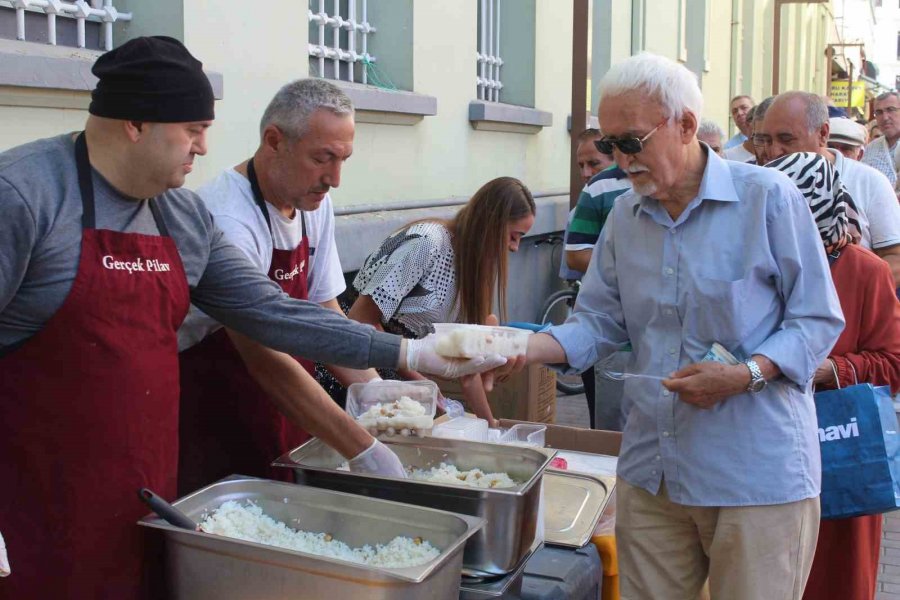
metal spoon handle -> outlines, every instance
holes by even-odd
[[[630,378],[640,378],[661,381],[668,379],[665,377],[646,374],[630,373],[606,371],[603,373],[608,375],[611,379],[622,380]]]
[[[139,497],[159,516],[174,526],[193,531],[197,531],[197,524],[182,512],[173,506],[165,500],[147,488],[143,488],[138,491]]]

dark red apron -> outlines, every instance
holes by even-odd
[[[310,438],[309,434],[289,422],[251,376],[224,329],[220,329],[180,355],[181,377],[180,442],[178,480],[179,495],[184,495],[231,474],[238,474],[290,481],[292,477],[289,470],[272,468],[269,464],[285,452],[298,446]],[[273,250],[269,275],[291,298],[308,299],[308,268],[310,249],[303,214],[301,210],[302,242],[293,250]],[[248,175],[255,200],[271,231],[271,223],[251,159],[248,163]],[[314,374],[314,362],[297,359],[310,374]]]
[[[149,204],[161,236],[95,229],[93,185],[86,143],[82,133],[76,141],[76,160],[83,208],[81,254],[73,285],[62,306],[37,334],[0,358],[0,524],[9,553],[12,575],[0,581],[0,597],[18,600],[76,598],[115,598],[160,597],[160,590],[149,590],[146,585],[162,583],[158,571],[149,580],[142,571],[161,557],[159,538],[148,534],[154,545],[145,547],[145,532],[135,522],[149,510],[138,500],[137,489],[147,486],[168,499],[176,492],[178,401],[177,330],[189,308],[189,290],[180,257],[153,200]]]

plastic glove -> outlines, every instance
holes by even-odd
[[[448,359],[437,354],[434,349],[437,337],[434,333],[421,339],[413,339],[407,340],[407,369],[431,374],[448,379],[456,379],[462,376],[488,371],[506,364],[507,358],[494,354],[468,359]]]
[[[382,443],[375,439],[370,447],[348,461],[348,465],[351,472],[373,474],[401,478],[406,478],[406,473],[397,455]]]
[[[6,577],[11,573],[11,569],[8,561],[7,552],[4,540],[1,533],[0,536],[0,577]]]

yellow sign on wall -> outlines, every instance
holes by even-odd
[[[848,81],[832,81],[830,97],[838,107],[846,107],[848,100],[847,96],[848,92]],[[861,81],[854,81],[853,85],[851,102],[853,107],[864,108],[865,102],[865,82]]]

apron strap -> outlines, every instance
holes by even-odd
[[[256,203],[263,215],[271,235],[273,234],[272,228],[271,219],[265,204],[265,200],[261,191],[252,158],[248,161],[247,168],[247,173],[254,199]]]
[[[161,211],[157,203],[155,198],[150,198],[148,203],[159,233],[163,237],[170,237],[168,229],[166,225]]]
[[[96,229],[95,200],[92,176],[92,171],[84,130],[76,138],[75,147],[75,156],[79,187],[82,203],[82,229]],[[155,199],[149,199],[149,207],[160,235],[164,237],[170,237],[168,229]]]
[[[270,215],[265,204],[265,200],[261,191],[252,158],[247,162],[247,173],[254,199],[258,207],[263,215],[270,232],[274,239]],[[298,209],[301,217],[301,222],[302,238],[306,239],[306,226],[304,212]]]
[[[92,171],[90,165],[85,133],[82,131],[78,136],[75,143],[75,155],[78,180],[83,209],[82,220],[82,225],[83,229],[95,229],[95,208],[92,177]]]

